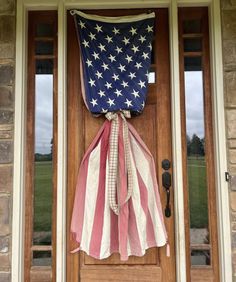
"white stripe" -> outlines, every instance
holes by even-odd
[[[105,199],[104,214],[104,218],[102,235],[101,246],[100,255],[100,259],[107,257],[110,255],[110,233],[111,235],[110,226],[110,210],[109,199],[108,184],[108,180],[109,162],[107,157],[106,164],[106,171],[105,190]]]
[[[157,208],[155,189],[151,175],[151,159],[149,162],[146,158],[142,150],[136,140],[132,135],[130,139],[131,140],[132,148],[134,155],[136,166],[148,191],[148,206],[154,227],[154,231],[157,244],[161,246],[165,244],[166,242],[166,238],[159,212]],[[159,193],[159,191],[156,192]]]
[[[85,203],[84,218],[82,235],[81,244],[81,250],[85,250],[88,254],[89,250],[89,249],[92,231],[94,220],[94,216],[97,198],[98,188],[99,184],[99,180],[100,166],[100,157],[101,141],[100,141],[96,148],[92,151],[89,157],[88,168],[86,187]]]
[[[73,17],[76,13],[77,14],[86,19],[103,22],[110,23],[119,23],[134,22],[144,20],[144,19],[155,18],[155,14],[154,12],[147,14],[143,13],[143,14],[127,16],[113,17],[100,16],[96,15],[86,14],[80,11],[76,10],[71,10],[70,12]]]
[[[135,162],[133,158],[133,154],[131,154],[131,156],[130,160],[132,173],[133,179],[133,183],[132,200],[134,211],[135,216],[136,218],[136,222],[138,233],[140,243],[142,251],[143,251],[147,248],[146,235],[146,219],[147,221],[146,215],[142,207],[141,203],[140,192],[136,170]],[[132,240],[132,238],[129,239]]]

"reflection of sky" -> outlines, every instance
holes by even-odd
[[[35,152],[38,153],[46,154],[51,152],[52,125],[52,112],[53,106],[52,102],[53,102],[52,96],[53,90],[53,75],[49,74],[50,75],[36,75],[35,81],[36,93],[36,114],[35,125],[36,147]]]
[[[205,137],[204,136],[204,124],[203,101],[203,91],[202,72],[200,71],[185,71],[185,87],[186,119],[187,134],[188,134],[191,138],[194,133],[196,134],[201,138]]]
[[[50,153],[51,149],[52,127],[52,106],[53,76],[51,75],[47,75],[36,75],[36,126],[36,153],[40,153],[45,154]],[[186,115],[187,123],[187,134],[191,137],[195,132],[201,139],[204,135],[203,108],[203,99],[202,76],[202,71],[186,71],[185,74]]]

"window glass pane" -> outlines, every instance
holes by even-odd
[[[208,218],[208,198],[207,187],[206,170],[205,147],[204,109],[203,92],[203,73],[201,69],[201,60],[200,56],[195,62],[192,60],[197,58],[187,58],[185,60],[185,71],[184,75],[185,83],[186,129],[187,135],[186,139],[187,145],[187,165],[189,198],[190,218],[190,235],[191,244],[209,244]]]
[[[156,83],[156,74],[155,67],[151,67],[150,71],[149,69],[148,78],[148,83],[151,84]]]
[[[38,55],[52,55],[53,53],[53,42],[47,41],[49,42],[39,41],[38,41],[37,40],[35,48],[36,46],[35,54]]]
[[[187,38],[189,39],[184,39],[184,52],[197,52],[202,50],[202,40],[199,38],[191,39]]]
[[[185,34],[188,33],[201,33],[201,20],[197,19],[195,20],[185,20],[183,23],[183,31]]]
[[[52,264],[51,251],[33,251],[33,256],[32,265],[35,266],[50,266]]]
[[[41,245],[50,245],[51,243],[52,206],[52,191],[53,187],[52,182],[52,145],[53,123],[53,74],[37,74],[35,77],[35,146],[35,170],[34,205],[34,244]]]
[[[191,253],[191,265],[210,265],[211,263],[210,251],[208,250],[192,250]]]
[[[39,37],[53,37],[54,35],[53,30],[53,26],[52,24],[44,23],[39,23],[38,25],[37,23],[36,30],[36,36]]]
[[[52,74],[53,72],[53,61],[52,59],[48,59],[46,60],[36,60],[36,74]]]

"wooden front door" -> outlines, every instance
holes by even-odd
[[[68,130],[67,141],[68,139],[68,161],[67,212],[67,282],[86,281],[159,281],[167,282],[170,281],[175,281],[175,253],[174,230],[174,214],[173,187],[170,188],[171,194],[170,200],[171,212],[171,216],[165,219],[166,226],[170,245],[170,257],[166,257],[166,247],[149,249],[144,257],[130,257],[127,262],[120,261],[118,253],[113,255],[107,259],[103,260],[98,260],[88,256],[82,252],[75,254],[69,253],[74,247],[72,238],[70,238],[70,225],[78,170],[83,155],[104,121],[104,117],[95,118],[87,110],[82,99],[80,79],[80,73],[79,50],[73,18],[68,11],[67,18],[67,80]],[[171,120],[170,87],[170,74],[168,24],[168,9],[155,9],[156,16],[155,33],[155,39],[153,43],[153,54],[151,70],[152,73],[148,90],[148,99],[143,113],[137,117],[133,117],[130,121],[136,129],[146,144],[153,155],[155,160],[163,213],[165,209],[167,195],[162,185],[162,174],[164,171],[162,167],[162,160],[167,159],[172,161],[171,148]],[[113,16],[144,13],[144,9],[140,10],[110,10],[88,11],[91,13],[109,16]],[[172,172],[171,167],[169,172]]]

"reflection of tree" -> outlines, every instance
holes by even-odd
[[[205,148],[204,150],[205,142],[205,138],[200,139],[197,135],[198,134],[193,134],[191,140],[190,137],[188,135],[186,136],[187,148],[187,155],[190,156],[204,156],[205,154]]]

